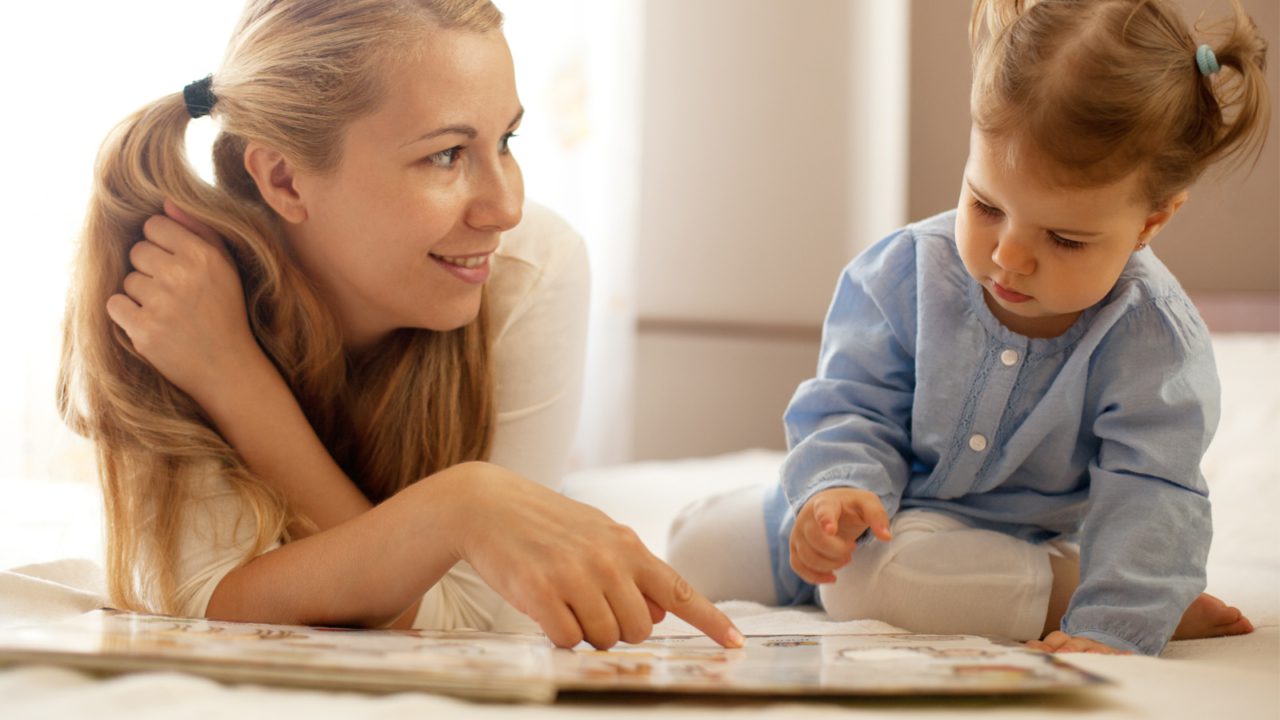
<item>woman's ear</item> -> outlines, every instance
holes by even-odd
[[[253,179],[262,197],[268,205],[287,222],[297,224],[304,222],[309,215],[295,184],[295,167],[281,152],[255,142],[249,142],[245,148],[244,162],[246,170]]]
[[[1138,238],[1138,249],[1142,248],[1149,244],[1152,240],[1168,223],[1189,197],[1189,191],[1183,190],[1172,197],[1165,204],[1148,215],[1146,222]]]

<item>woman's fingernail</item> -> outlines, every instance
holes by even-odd
[[[728,641],[729,647],[736,648],[742,648],[745,644],[745,636],[735,627],[731,627],[728,633]]]

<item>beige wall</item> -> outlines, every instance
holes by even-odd
[[[905,221],[906,67],[906,6],[843,0],[646,0],[642,164],[637,266],[638,327],[633,455],[638,459],[707,454],[755,446],[782,447],[780,416],[797,383],[814,372],[819,327],[840,269],[871,238],[885,234]]]
[[[1191,292],[1280,292],[1280,111],[1272,114],[1270,135],[1257,166],[1225,175],[1211,172],[1193,188],[1191,200],[1159,239],[1154,249]],[[967,151],[969,66],[967,39],[968,3],[946,0],[914,0],[911,15],[911,92],[908,207],[911,217],[923,217],[955,204]],[[1280,99],[1280,4],[1274,0],[1243,0],[1244,9],[1251,14],[1271,49],[1267,74],[1273,99]],[[1180,0],[1188,18],[1219,16],[1228,5],[1220,0]]]

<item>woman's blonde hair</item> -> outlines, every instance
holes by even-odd
[[[106,140],[97,159],[96,178],[76,262],[67,313],[57,399],[68,425],[96,443],[106,516],[108,585],[113,602],[124,608],[174,612],[177,548],[192,476],[215,472],[227,477],[254,513],[257,553],[284,534],[289,523],[307,521],[291,513],[280,495],[255,476],[194,401],[152,369],[106,312],[107,297],[122,291],[132,245],[142,238],[142,223],[169,199],[225,238],[241,276],[252,331],[297,398],[311,424],[334,458],[372,501],[380,501],[418,479],[460,462],[487,458],[495,426],[485,301],[475,322],[452,332],[400,329],[358,360],[346,356],[335,320],[289,254],[277,216],[267,207],[244,167],[244,148],[250,140],[277,149],[306,171],[328,172],[341,162],[343,131],[354,119],[374,111],[389,93],[383,81],[388,63],[415,50],[432,27],[487,32],[501,27],[502,15],[486,0],[250,0],[212,83],[221,133],[214,145],[215,185],[200,180],[184,158],[185,133],[190,117],[181,92],[163,97],[123,121]]]
[[[1259,151],[1265,140],[1270,113],[1264,70],[1266,45],[1237,0],[1231,0],[1233,16],[1215,25],[1224,31],[1211,47],[1223,72],[1206,76],[1199,70],[1196,56],[1198,43],[1171,0],[974,0],[969,38],[973,49],[972,119],[977,130],[1003,141],[1014,154],[1025,144],[1049,160],[1060,184],[1078,186],[1104,184],[1143,170],[1143,199],[1156,208],[1193,183],[1207,167],[1226,158],[1242,159]]]

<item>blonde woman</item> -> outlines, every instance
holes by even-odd
[[[218,72],[144,108],[122,123],[103,146],[69,306],[58,400],[70,424],[97,443],[107,518],[109,591],[114,602],[127,608],[231,620],[372,626],[501,628],[529,615],[558,646],[642,641],[670,610],[728,646],[742,643],[731,622],[642,546],[632,531],[555,492],[577,412],[588,272],[582,244],[549,211],[524,206],[521,173],[508,144],[523,115],[499,13],[487,0],[250,0]],[[182,154],[189,119],[206,114],[220,122],[213,187],[194,176]]]

